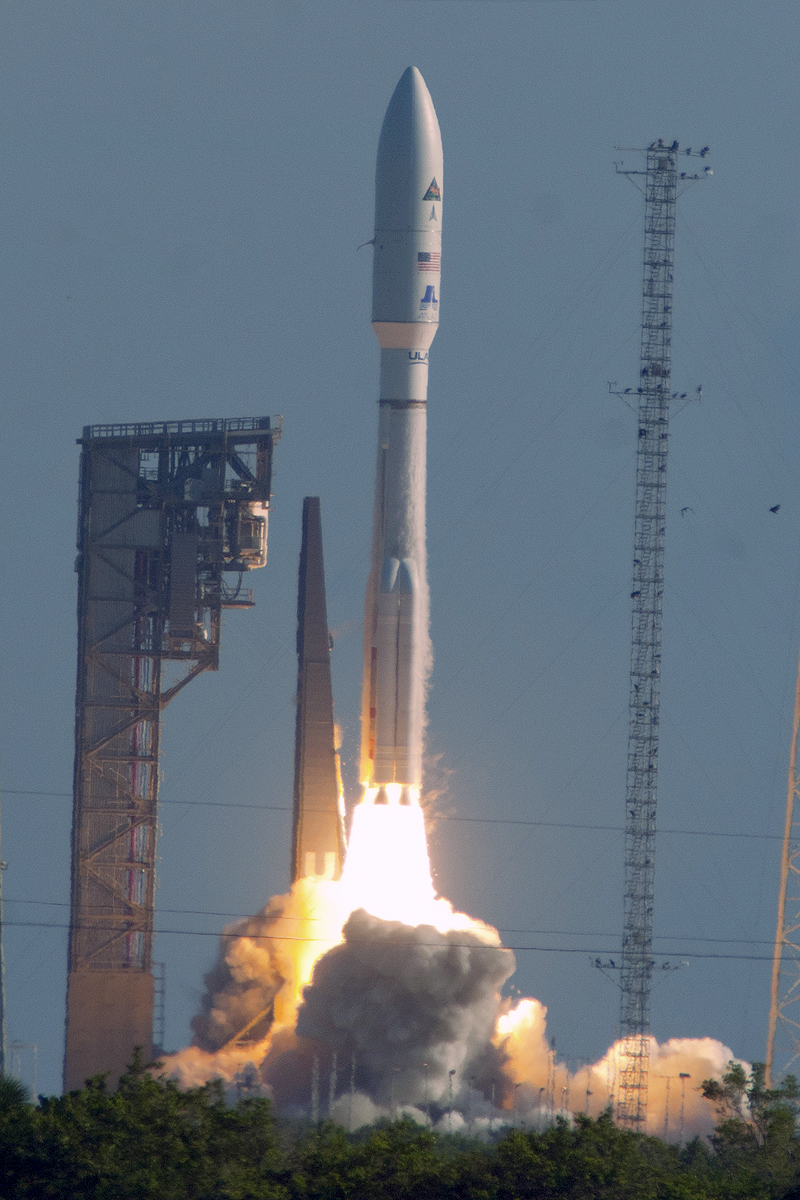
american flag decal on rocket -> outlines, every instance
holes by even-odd
[[[441,252],[418,252],[417,257],[417,269],[420,271],[425,271],[440,272],[440,268]]]

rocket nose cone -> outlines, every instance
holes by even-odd
[[[416,66],[409,66],[405,70],[398,83],[391,99],[389,109],[396,103],[403,103],[408,104],[413,103],[414,99],[426,98],[431,104],[430,95],[421,72]]]
[[[410,105],[414,97],[425,96],[430,100],[429,93],[423,77],[418,68],[410,65],[403,73],[393,93],[387,111],[387,116],[396,108]]]
[[[416,67],[410,66],[405,70],[394,91],[384,118],[379,141],[376,171],[376,229],[413,228],[422,220],[423,197],[434,195],[440,202],[442,183],[442,146],[439,125],[432,99],[421,73]]]
[[[441,138],[437,117],[429,91],[419,70],[413,66],[406,69],[395,89],[384,117],[378,148],[378,163],[380,167],[382,158],[398,158],[402,156],[410,159],[418,149],[438,146],[441,152]]]

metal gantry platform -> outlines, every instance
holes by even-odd
[[[240,585],[245,572],[265,564],[274,443],[280,438],[280,419],[242,418],[90,426],[82,430],[78,540],[78,651],[72,852],[72,886],[64,1089],[80,1087],[88,1076],[101,1072],[119,1076],[138,1044],[149,1057],[153,1043],[154,982],[152,969],[160,722],[162,710],[195,676],[218,667],[222,609],[251,607],[253,593]]]

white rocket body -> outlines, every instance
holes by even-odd
[[[362,780],[375,803],[417,803],[420,794],[426,681],[430,660],[425,521],[426,461],[426,411],[429,349],[438,327],[441,247],[442,191],[442,150],[440,130],[430,95],[419,70],[410,66],[399,81],[384,118],[377,156],[372,321],[381,349],[379,439],[371,569],[365,607],[365,653],[362,716]]]

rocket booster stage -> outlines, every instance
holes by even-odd
[[[421,785],[425,690],[430,658],[425,518],[428,353],[439,323],[443,162],[440,130],[431,97],[419,70],[410,66],[399,81],[384,118],[377,155],[372,321],[381,349],[378,456],[371,565],[365,608],[365,653],[362,710],[362,780],[375,803],[417,804]]]

